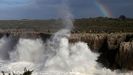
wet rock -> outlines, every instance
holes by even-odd
[[[98,52],[99,50],[102,46],[106,38],[106,35],[102,34],[104,35],[98,34],[94,34],[93,36],[93,34],[89,36],[87,40],[89,40],[87,42],[90,47],[93,51]]]
[[[122,69],[126,69],[133,70],[133,41],[129,42],[122,42],[120,45],[119,52],[117,54],[116,61]]]
[[[70,38],[69,37],[69,41],[73,43],[79,41],[81,41],[86,42],[91,49],[93,51],[98,52],[98,51],[102,46],[104,42],[107,37],[107,34],[72,34]]]
[[[126,39],[126,35],[124,34],[108,34],[107,38],[108,48],[110,50],[114,50],[119,48],[120,43],[124,41]]]
[[[122,34],[115,33],[107,34],[103,33],[105,34],[72,34],[72,35],[69,40],[71,41],[69,42],[73,42],[82,41],[86,42],[93,52],[100,52],[101,55],[99,57],[97,61],[100,63],[102,63],[104,67],[112,69],[129,69],[127,70],[132,69],[133,71],[133,64],[132,66],[133,60],[133,40],[132,42],[133,34],[131,33],[120,33]]]
[[[132,66],[133,60],[133,40],[132,42],[133,38],[133,34],[131,33],[120,33],[122,34],[115,33],[111,34],[103,33],[97,33],[99,34],[93,33],[82,33],[84,34],[80,33],[76,34],[73,33],[69,38],[69,42],[72,43],[74,43],[80,41],[86,42],[90,48],[93,52],[100,52],[101,55],[100,55],[98,59],[100,63],[101,63],[106,67],[110,68],[114,67],[116,68],[118,67],[122,69],[124,68],[125,69],[132,69],[133,71],[133,64]],[[41,38],[44,42],[51,37],[52,34],[46,33],[30,32],[12,32],[14,33],[8,32],[10,33],[5,34],[7,33],[2,33],[1,32],[0,37],[3,37],[5,35],[8,37],[16,38],[16,40],[20,38],[36,38],[34,39],[39,38]]]

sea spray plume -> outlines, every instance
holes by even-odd
[[[41,56],[44,52],[44,47],[43,43],[41,39],[26,39],[20,38],[20,40],[19,40],[17,45],[16,46],[15,50],[14,51],[10,53],[10,58],[14,61],[25,61],[34,62],[38,60],[39,61],[40,56],[41,58],[40,54]]]
[[[44,48],[42,41],[43,40],[38,39],[34,40],[36,39],[24,39],[20,38],[17,45],[16,46],[12,52],[10,52],[10,60],[4,61],[9,63],[3,63],[1,68],[0,66],[0,70],[3,70],[7,72],[22,73],[23,73],[23,69],[26,67],[31,70],[36,69],[34,68],[35,64],[39,64],[39,62],[43,62],[40,60],[43,58],[44,52],[43,54]]]
[[[16,59],[16,61],[12,62],[11,62],[5,66],[5,70],[11,72],[13,71],[22,73],[24,68],[27,67],[27,69],[33,70],[36,71],[32,74],[35,75],[42,75],[46,74],[51,75],[58,75],[62,74],[67,75],[86,75],[88,74],[93,75],[93,72],[94,74],[96,67],[95,69],[96,64],[95,60],[97,59],[97,55],[91,52],[88,47],[87,44],[88,43],[79,42],[75,44],[70,44],[68,41],[67,37],[63,37],[65,38],[61,38],[59,42],[52,45],[58,44],[58,46],[55,50],[55,53],[53,56],[51,51],[46,55],[49,55],[48,58],[41,62],[39,59],[43,60],[46,56],[45,55],[46,53],[44,52],[46,51],[50,49],[49,47],[45,47],[44,51],[43,53],[41,47],[42,46],[38,46],[39,42],[36,40],[25,39],[21,39],[20,45],[19,43],[17,46],[17,47],[21,47],[20,48],[17,48],[16,52],[17,52],[19,53],[15,56],[18,57],[22,57],[20,61],[20,59]],[[30,54],[36,52],[36,50],[34,50],[33,44],[37,46],[38,51],[37,53],[32,55],[32,57],[28,57],[27,54],[25,56],[23,52],[28,50],[32,50],[27,53]],[[44,67],[40,69],[42,70],[38,70],[41,66],[38,67],[39,63],[35,63],[37,62],[44,63],[43,66]],[[38,58],[35,56],[42,56],[37,59],[34,59],[34,57]],[[32,43],[28,44],[27,44],[29,40]],[[53,47],[55,46],[50,45],[51,49]],[[20,51],[21,50],[22,50],[21,48],[23,48],[24,51]],[[43,45],[45,44],[41,43],[39,43]],[[24,40],[28,40],[27,42]],[[23,41],[26,43],[23,43],[22,41]],[[25,45],[29,45],[27,46]],[[24,46],[22,47],[20,46]]]
[[[65,15],[63,15],[62,19],[65,26],[62,30],[60,30],[53,35],[46,43],[43,43],[41,39],[40,38],[36,39],[28,39],[20,38],[18,43],[15,48],[14,51],[10,52],[10,60],[7,61],[10,63],[2,63],[2,65],[0,68],[0,70],[3,70],[9,72],[15,71],[16,72],[21,72],[22,75],[22,73],[24,68],[27,67],[27,69],[32,70],[34,70],[33,75],[123,75],[123,73],[117,73],[117,71],[112,71],[108,69],[103,68],[98,65],[96,61],[98,55],[94,53],[92,53],[87,44],[88,43],[80,42],[79,42],[72,44],[69,43],[68,38],[70,36],[70,32],[72,28],[73,24],[72,25],[72,20],[70,12],[65,9],[69,7],[67,7],[61,12],[64,12]],[[127,73],[127,75],[133,74],[131,73]],[[1,42],[0,44],[2,44]]]
[[[17,38],[14,38],[10,36],[9,37],[5,36],[3,36],[0,40],[0,59],[7,60],[9,59],[9,54],[13,49],[17,42]]]
[[[61,29],[65,29],[72,30],[73,28],[73,20],[74,22],[73,15],[72,15],[68,4],[68,0],[62,0],[62,3],[58,9],[59,11],[59,15],[62,21],[62,25],[65,27]]]
[[[56,44],[59,44],[56,52],[56,55],[49,59],[48,60],[45,65],[45,70],[43,71],[48,72],[49,72],[50,75],[53,73],[57,75],[60,73],[66,75],[75,75],[79,74],[77,75],[89,74],[93,74],[94,71],[93,71],[95,68],[96,62],[95,62],[97,55],[91,52],[88,47],[86,43],[78,42],[80,43],[73,44],[69,44],[68,39],[64,37],[65,38],[61,38],[59,43]],[[68,73],[70,74],[67,74]]]
[[[71,31],[73,27],[73,16],[70,12],[69,6],[67,5],[67,1],[69,0],[62,0],[62,4],[60,5],[61,7],[59,9],[59,15],[62,21],[62,25],[65,27],[63,28],[54,34],[49,42],[54,42],[50,44],[56,44],[53,46],[59,45],[54,43],[58,43],[62,40],[59,39],[66,37],[70,37]],[[56,48],[56,47],[55,46],[55,48]]]

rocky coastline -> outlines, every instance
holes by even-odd
[[[69,41],[70,43],[74,43],[80,41],[86,42],[90,48],[93,52],[100,53],[100,55],[97,61],[102,65],[107,68],[109,68],[113,70],[116,69],[129,70],[133,70],[133,64],[132,66],[133,60],[132,61],[133,55],[133,33],[72,33],[70,37],[69,36]],[[2,38],[3,36],[12,37],[17,39],[22,38],[31,38],[35,39],[36,38],[40,38],[44,41],[45,41],[53,34],[48,33],[38,32],[0,32],[0,37]]]

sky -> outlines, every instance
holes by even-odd
[[[62,8],[64,4],[70,9],[66,11],[68,11],[72,14],[74,18],[86,18],[102,16],[106,17],[105,13],[111,13],[109,14],[113,15],[110,17],[119,17],[120,15],[124,15],[128,17],[133,18],[133,0],[64,0],[66,1],[62,0],[0,0],[0,19],[50,19],[59,18],[60,13],[58,12],[62,11],[63,8]],[[96,4],[97,1],[101,3],[99,4],[106,8],[108,10],[103,10],[99,8],[99,5]],[[103,11],[105,12],[104,14]]]

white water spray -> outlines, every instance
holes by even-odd
[[[67,25],[66,28],[61,30],[53,35],[51,39],[50,39],[45,43],[43,43],[41,39],[26,39],[20,38],[16,46],[14,46],[13,50],[10,50],[12,45],[9,41],[10,38],[4,37],[0,39],[0,52],[3,52],[1,53],[0,54],[0,70],[8,73],[10,72],[23,73],[24,68],[26,67],[27,69],[34,70],[34,71],[33,75],[119,75],[123,75],[123,73],[117,73],[116,71],[112,71],[108,69],[103,69],[105,68],[100,67],[96,61],[98,54],[92,53],[87,44],[87,43],[82,42],[78,42],[74,44],[70,44],[68,40],[68,38],[70,35],[70,31],[72,28],[72,20],[71,15],[65,8],[65,11],[62,11],[67,15],[63,16],[63,24]],[[8,60],[2,59],[6,57],[8,57],[4,55],[9,55],[9,59]],[[132,73],[127,73],[127,75],[132,75]],[[68,12],[65,12],[66,11]]]
[[[15,48],[14,48],[15,50],[10,53],[10,60],[7,61],[1,60],[7,63],[1,63],[0,71],[13,72],[22,73],[25,67],[26,67],[31,70],[35,70],[34,71],[33,75],[71,75],[119,75],[123,75],[123,73],[118,73],[115,71],[113,72],[108,69],[106,69],[99,67],[99,66],[95,60],[96,60],[98,55],[94,53],[91,52],[87,45],[87,43],[79,42],[72,44],[69,43],[67,37],[62,37],[59,41],[59,38],[57,43],[57,41],[53,42],[43,43],[41,39],[23,39],[21,38]],[[127,73],[127,75],[131,75],[133,73]],[[4,38],[0,39],[3,40],[3,39]],[[5,41],[7,41],[6,39]]]
[[[69,44],[68,39],[66,37],[62,37],[58,42],[54,43],[56,42],[51,43],[51,46],[45,46],[48,44],[43,44],[41,39],[32,40],[30,39],[20,39],[14,51],[10,53],[10,57],[9,64],[5,64],[7,65],[1,67],[2,69],[6,68],[6,72],[8,70],[9,72],[13,71],[20,72],[26,67],[29,69],[34,69],[36,73],[55,73],[79,73],[90,74],[89,71],[92,73],[95,68],[94,67],[96,63],[95,61],[96,59],[96,54],[92,53],[89,49],[86,43],[80,42],[79,42],[75,44]],[[48,53],[48,50],[52,50],[50,51]],[[49,43],[48,45],[50,45]]]

